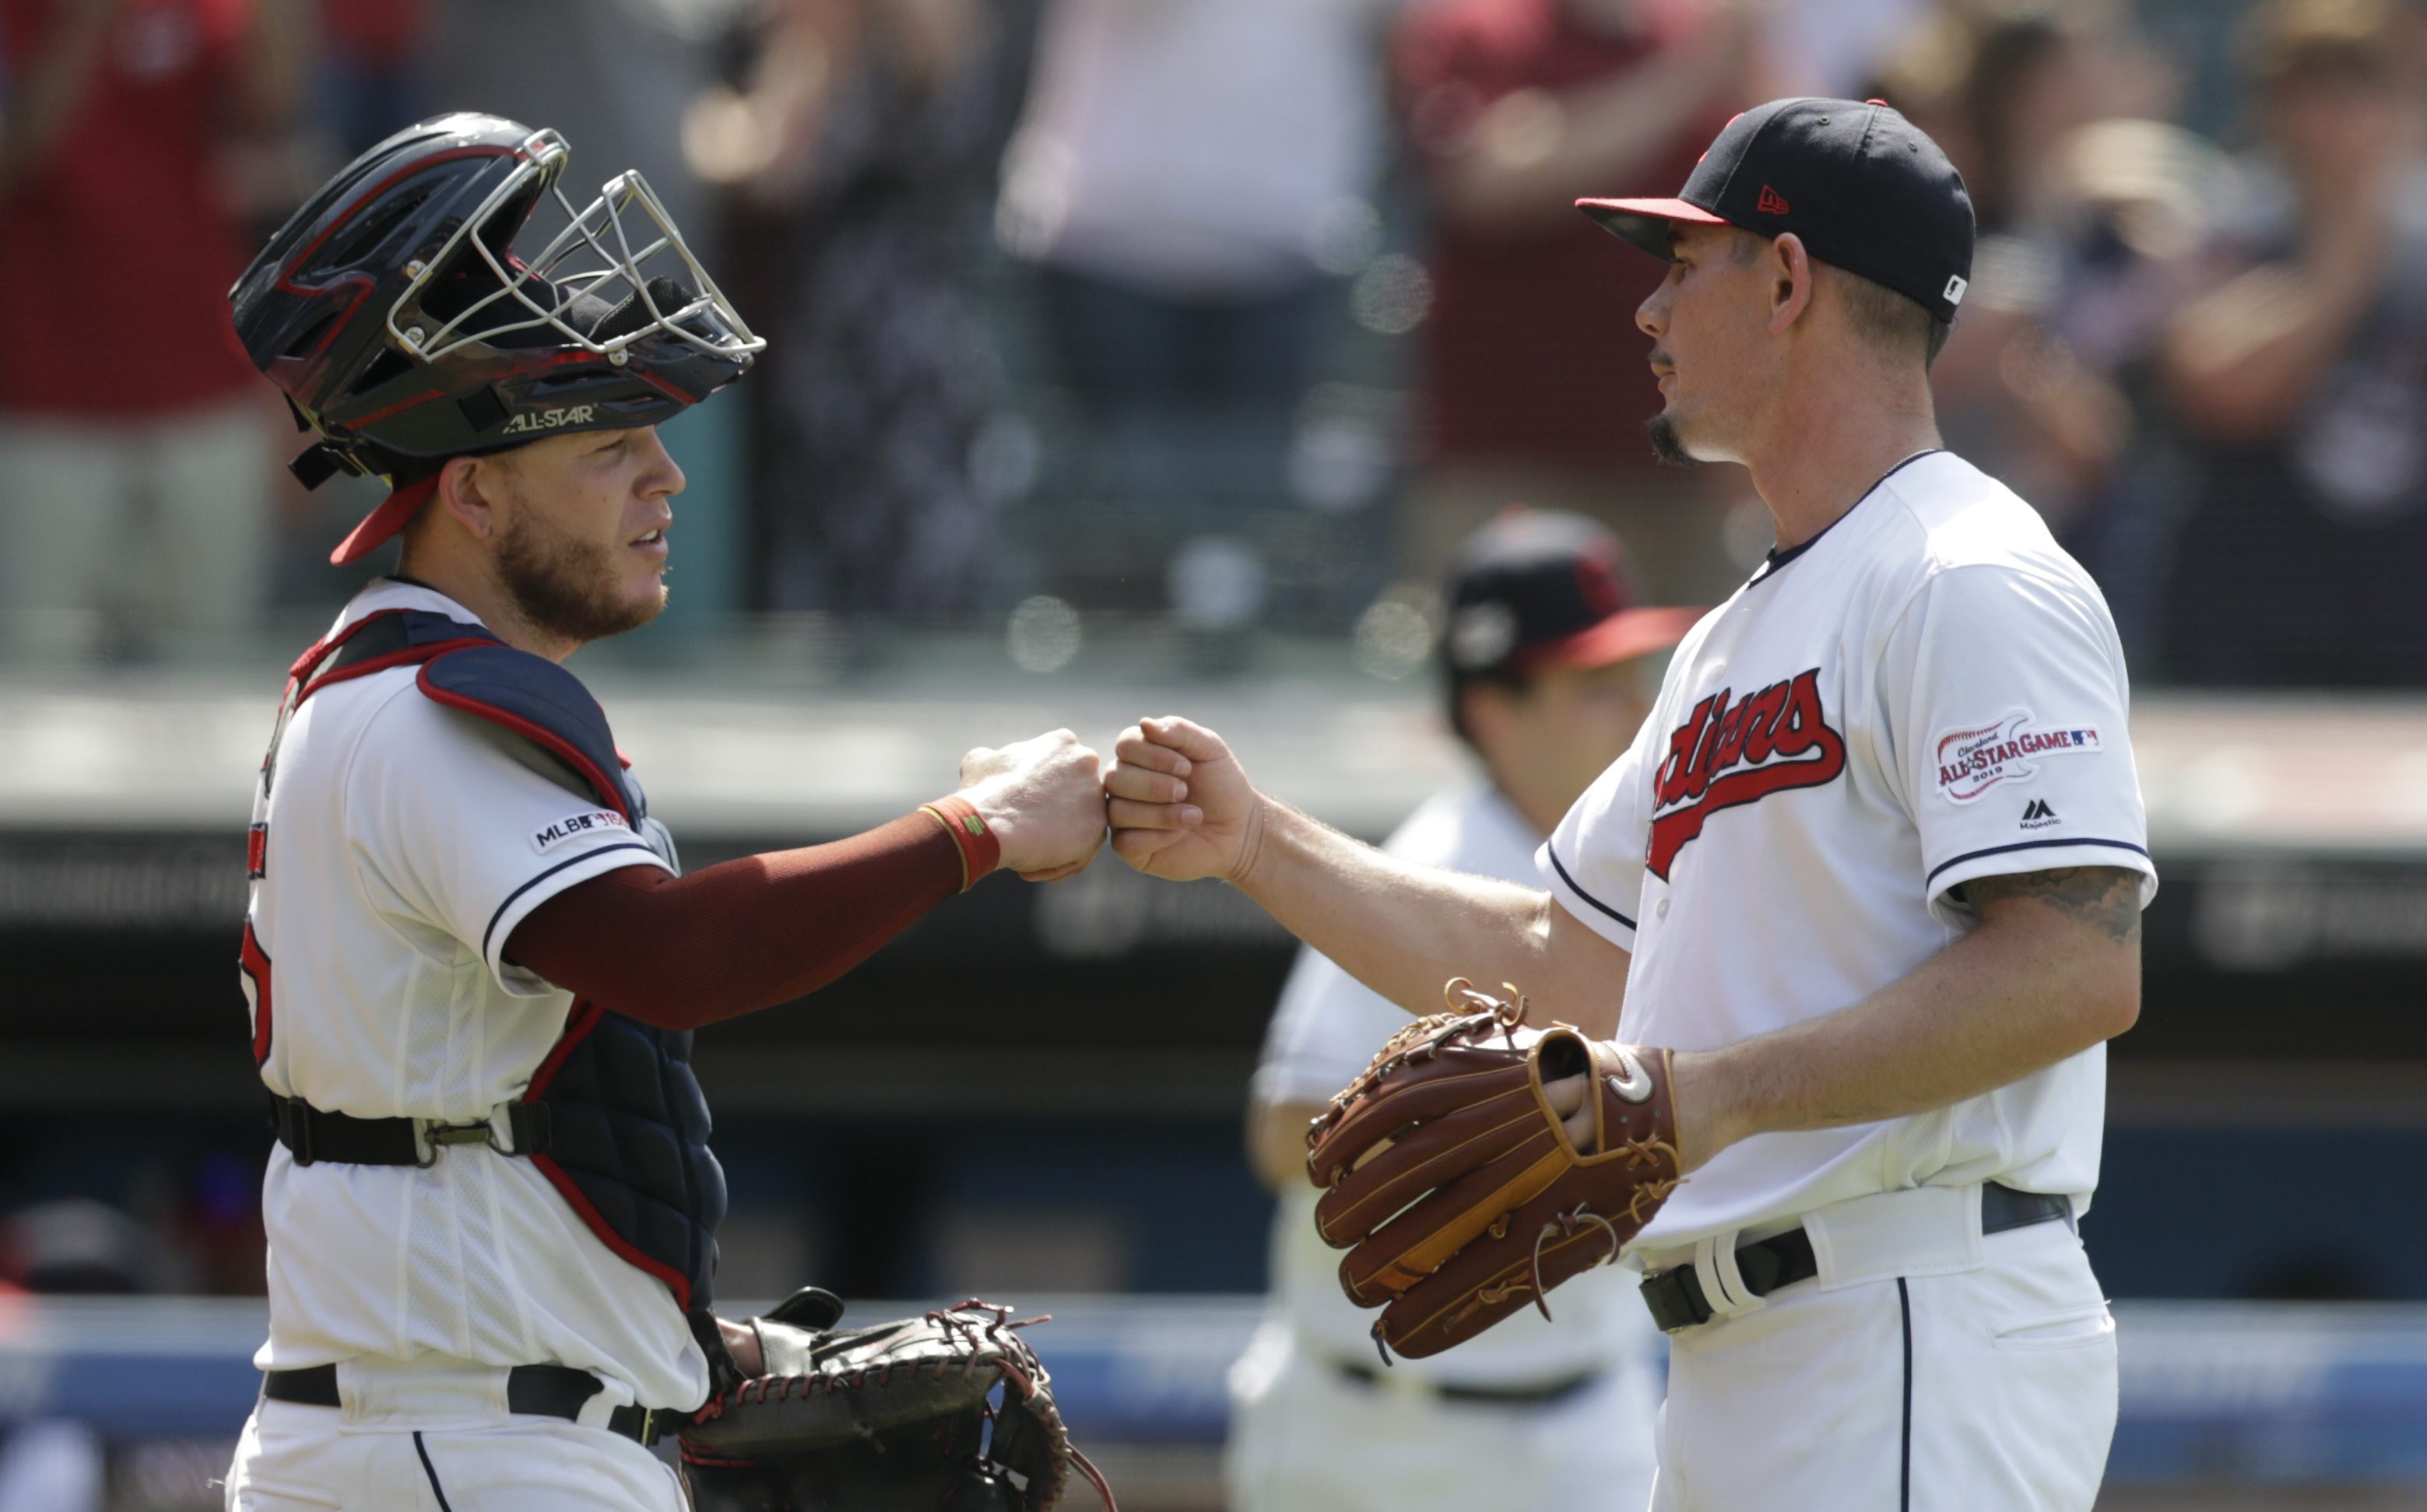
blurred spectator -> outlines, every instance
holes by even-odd
[[[1429,1509],[1641,1507],[1652,1490],[1658,1336],[1623,1272],[1586,1273],[1558,1289],[1555,1323],[1524,1311],[1440,1358],[1396,1361],[1385,1381],[1367,1335],[1374,1319],[1341,1294],[1338,1255],[1317,1236],[1305,1164],[1308,1123],[1410,1016],[1318,953],[1302,949],[1269,1029],[1254,1086],[1249,1142],[1261,1176],[1280,1198],[1273,1225],[1270,1318],[1230,1376],[1237,1414],[1228,1470],[1233,1512],[1425,1512]],[[1537,886],[1534,853],[1569,806],[1632,741],[1658,689],[1657,657],[1681,640],[1700,611],[1640,607],[1619,541],[1574,514],[1510,511],[1466,544],[1450,584],[1442,657],[1450,723],[1480,758],[1487,777],[1435,795],[1385,845],[1408,861]]]
[[[1399,0],[1052,0],[1043,21],[1027,111],[1006,156],[997,228],[1005,249],[1037,264],[1041,313],[1057,377],[1083,411],[1108,492],[1145,509],[1132,523],[1148,539],[1237,529],[1240,511],[1282,499],[1293,414],[1308,388],[1318,344],[1337,305],[1323,273],[1353,271],[1373,252],[1379,223],[1371,205],[1381,134],[1378,57],[1381,21]],[[1233,599],[1250,615],[1262,598],[1258,561],[1242,545],[1182,547],[1172,561],[1174,598]],[[1199,577],[1229,585],[1226,593],[1191,593]]]
[[[59,1294],[124,1294],[163,1290],[168,1260],[155,1237],[129,1216],[100,1201],[78,1197],[43,1202],[20,1210],[0,1222],[0,1277],[28,1292]]]
[[[2200,209],[2149,199],[2165,187],[2150,171],[2161,167],[2195,186],[2202,154],[2185,135],[2142,118],[2127,130],[2094,129],[2097,123],[2153,115],[2164,107],[2164,76],[2108,10],[2068,4],[1999,16],[1974,30],[1961,89],[1940,111],[1951,127],[1946,139],[1972,196],[1980,234],[1970,291],[1932,380],[1946,445],[2009,484],[2062,533],[2098,504],[2134,435],[2134,415],[2118,369],[2148,354],[2181,286]]]
[[[342,157],[350,160],[396,131],[427,116],[427,85],[423,64],[429,16],[429,0],[318,0],[320,53],[317,62],[321,123],[334,135]]]
[[[262,603],[268,557],[269,460],[255,380],[231,329],[224,296],[248,253],[223,189],[220,152],[236,129],[273,125],[290,113],[300,82],[301,0],[0,0],[0,59],[5,59],[5,124],[0,124],[0,322],[40,358],[11,365],[0,378],[0,520],[11,547],[0,560],[0,629],[20,647],[80,658],[128,633],[194,642],[245,630]]]
[[[640,170],[705,263],[716,267],[715,248],[701,246],[703,229],[713,224],[704,187],[685,164],[680,130],[684,110],[705,81],[709,68],[706,37],[696,27],[702,15],[731,8],[735,0],[428,0],[426,65],[432,109],[487,111],[562,133],[575,154],[563,186],[576,204],[584,203],[607,179],[627,170]]]
[[[2399,8],[2381,0],[2270,0],[2250,14],[2248,60],[2263,149],[2214,252],[2216,286],[2184,309],[2167,335],[2164,368],[2183,423],[2202,440],[2170,592],[2165,631],[2172,671],[2200,685],[2427,686],[2427,596],[2419,584],[2427,555],[2427,181],[2420,160],[2421,94]]]
[[[1661,406],[1634,312],[1662,276],[1657,262],[1612,257],[1607,236],[1572,208],[1580,195],[1675,194],[1711,138],[1740,104],[1747,32],[1734,13],[1637,0],[1435,0],[1407,17],[1394,47],[1397,93],[1437,213],[1430,316],[1424,326],[1428,442],[1404,523],[1401,571],[1423,581],[1437,577],[1459,539],[1512,500],[1576,511],[1615,526],[1627,541],[1655,600],[1717,602],[1742,576],[1722,550],[1711,473],[1658,470],[1641,427]]]
[[[1934,8],[1933,0],[1772,0],[1759,10],[1761,25],[1753,55],[1752,100],[1796,96],[1865,97],[1881,64],[1913,30],[1928,23]]]
[[[992,391],[991,367],[969,305],[968,287],[1015,92],[1004,10],[974,0],[779,0],[767,18],[743,88],[714,88],[692,108],[685,132],[692,159],[706,177],[741,187],[762,236],[739,249],[774,306],[761,325],[771,339],[766,373],[752,384],[760,421],[758,496],[767,606],[779,610],[923,617],[967,609],[979,584],[990,509],[971,464]]]

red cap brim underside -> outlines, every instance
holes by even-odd
[[[368,554],[399,533],[433,494],[439,478],[435,475],[398,488],[334,549],[329,559],[333,565],[349,565]]]
[[[1661,608],[1625,610],[1569,637],[1526,647],[1510,658],[1510,671],[1521,677],[1552,669],[1590,669],[1613,664],[1676,645],[1706,611],[1701,608]]]
[[[1677,221],[1716,226],[1731,224],[1724,218],[1686,201],[1672,199],[1578,199],[1574,205],[1608,231],[1665,261],[1669,260],[1670,225]]]

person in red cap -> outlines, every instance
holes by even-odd
[[[1674,1112],[1676,1185],[1654,1214],[1581,1205],[1558,1222],[1604,1224],[1672,1346],[1653,1507],[1665,1512],[1783,1504],[1962,1512],[2090,1512],[2118,1405],[2113,1325],[2075,1227],[2098,1181],[2106,1042],[2139,1014],[2141,911],[2157,886],[2129,739],[2126,669],[2104,599],[2024,500],[1939,446],[1927,370],[1968,287],[1974,220],[1961,180],[1935,143],[1883,103],[1791,98],[1751,109],[1724,128],[1674,199],[1584,201],[1589,216],[1669,264],[1637,315],[1664,400],[1651,440],[1672,462],[1739,463],[1771,512],[1779,543],[1760,571],[1678,643],[1641,736],[1568,810],[1535,857],[1540,890],[1413,867],[1342,837],[1257,790],[1219,736],[1181,718],[1147,719],[1122,735],[1108,787],[1117,852],[1154,876],[1226,878],[1358,979],[1411,1013],[1438,1012],[1445,979],[1518,984],[1535,1014],[1644,1050],[1604,1049],[1638,1076],[1553,1080],[1544,1101],[1588,1155],[1611,1117],[1665,1089]],[[1473,1305],[1522,1308],[1506,1289]]]
[[[999,866],[1045,881],[1083,869],[1104,832],[1098,756],[1065,731],[964,758],[960,789],[853,838],[684,871],[598,705],[562,662],[587,642],[643,626],[660,611],[680,473],[656,424],[739,378],[760,349],[638,174],[618,175],[547,244],[516,248],[533,208],[556,191],[571,152],[556,133],[469,113],[432,119],[386,139],[339,174],[258,255],[231,296],[244,346],[318,438],[295,464],[306,483],[343,470],[383,477],[392,494],[335,553],[349,562],[400,535],[399,569],[368,584],[294,665],[255,793],[239,965],[276,1139],[264,1182],[269,1316],[262,1393],[227,1479],[230,1512],[314,1504],[681,1512],[686,1494],[649,1445],[679,1416],[761,1372],[759,1336],[718,1318],[712,1294],[725,1188],[689,1052],[693,1029],[807,995]]]
[[[1316,1195],[1304,1179],[1308,1123],[1406,1016],[1311,948],[1302,950],[1274,1016],[1253,1085],[1249,1143],[1261,1177],[1277,1195],[1269,1319],[1236,1373],[1229,1475],[1233,1512],[1424,1512],[1427,1508],[1640,1506],[1653,1480],[1657,1336],[1616,1276],[1586,1278],[1561,1293],[1556,1323],[1521,1317],[1444,1358],[1399,1362],[1386,1383],[1366,1335],[1371,1321],[1340,1294],[1337,1254],[1318,1240],[1311,1215]],[[1511,509],[1463,544],[1448,582],[1441,658],[1449,721],[1484,770],[1425,801],[1381,847],[1407,863],[1519,882],[1532,880],[1532,854],[1579,794],[1634,740],[1658,687],[1657,656],[1679,642],[1702,610],[1644,605],[1619,538],[1580,514]]]

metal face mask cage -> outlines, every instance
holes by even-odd
[[[522,144],[522,163],[490,193],[434,255],[408,271],[412,279],[386,315],[386,333],[403,351],[427,364],[470,345],[563,347],[596,354],[620,368],[635,343],[661,335],[686,344],[705,356],[742,362],[766,349],[716,285],[639,171],[628,171],[609,180],[589,206],[577,211],[558,181],[571,153],[559,132],[541,128]],[[568,224],[527,263],[483,235],[495,214],[529,193],[535,176],[563,210]],[[481,258],[499,285],[432,330],[420,305],[433,280],[468,252]],[[577,304],[595,309],[622,305],[627,296],[639,301],[647,318],[599,340],[575,321]],[[661,309],[650,279],[671,275],[696,295],[676,309]],[[550,339],[511,338],[545,328]],[[643,244],[634,247],[636,222]],[[660,258],[656,275],[646,266]]]

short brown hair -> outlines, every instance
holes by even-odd
[[[1893,354],[1918,354],[1926,369],[1934,364],[1952,328],[1914,299],[1862,276],[1832,267],[1832,270],[1839,284],[1843,305],[1857,333],[1879,348]]]
[[[1916,301],[1868,279],[1832,265],[1825,265],[1839,282],[1847,313],[1858,333],[1891,354],[1916,351],[1922,358],[1926,369],[1934,364],[1952,328]],[[1751,266],[1774,239],[1740,227],[1734,227],[1733,255],[1738,266]]]

